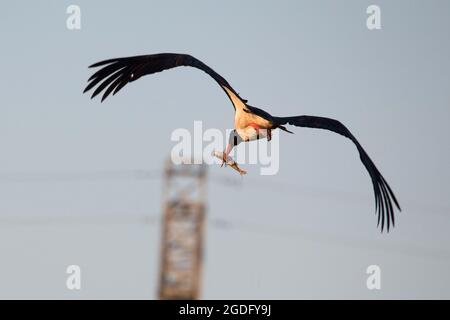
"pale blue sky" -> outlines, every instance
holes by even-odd
[[[192,129],[194,120],[202,120],[205,128],[229,129],[233,119],[232,107],[221,89],[203,72],[187,68],[140,79],[103,104],[81,93],[91,72],[86,67],[96,61],[113,57],[162,52],[188,52],[205,62],[228,80],[236,90],[252,104],[277,115],[310,114],[335,118],[346,124],[363,145],[394,190],[404,210],[396,219],[397,227],[386,236],[377,230],[371,181],[351,143],[337,134],[294,127],[295,135],[281,134],[280,172],[274,176],[260,176],[258,166],[244,166],[250,173],[242,180],[232,170],[209,167],[207,234],[202,298],[450,298],[450,213],[449,90],[450,70],[449,3],[442,1],[356,1],[49,1],[16,1],[3,4],[0,13],[0,32],[2,40],[0,126],[0,254],[0,298],[156,298],[159,251],[159,223],[141,223],[141,216],[159,217],[161,210],[161,179],[139,180],[120,178],[109,181],[11,181],[28,173],[63,174],[76,172],[160,170],[174,143],[170,141],[170,133],[177,128]],[[78,292],[67,291],[65,267],[71,263],[82,266],[83,288]],[[66,30],[66,6],[77,3],[82,9],[82,30]],[[366,287],[366,268],[375,263],[382,269],[382,290],[370,292]],[[372,3],[381,6],[382,30],[370,31],[366,28],[366,7]],[[231,221],[228,229],[218,228],[215,220]],[[238,185],[222,184],[223,178]]]

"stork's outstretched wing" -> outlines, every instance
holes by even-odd
[[[114,95],[124,87],[127,83],[132,82],[145,75],[156,73],[165,70],[181,66],[190,66],[202,70],[212,77],[222,88],[226,93],[232,102],[235,108],[244,108],[247,101],[241,98],[225,79],[201,61],[192,56],[186,54],[166,53],[146,55],[111,59],[102,61],[89,66],[92,67],[102,67],[89,78],[89,82],[84,91],[84,93],[97,86],[90,98],[93,98],[104,90],[102,101],[108,97],[111,93]]]
[[[372,180],[375,196],[376,211],[378,215],[378,226],[381,219],[381,231],[383,231],[386,220],[388,232],[391,224],[394,226],[394,208],[391,201],[393,201],[398,209],[401,210],[398,202],[392,190],[386,181],[361,145],[353,135],[343,124],[336,120],[328,118],[311,116],[295,116],[293,117],[279,117],[275,118],[277,125],[289,124],[301,127],[305,127],[323,129],[329,130],[349,138],[356,146],[359,152],[361,160],[369,173]]]

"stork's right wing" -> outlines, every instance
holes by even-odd
[[[221,87],[226,93],[233,104],[234,108],[245,108],[247,100],[241,98],[238,94],[225,79],[208,66],[201,61],[190,55],[185,54],[167,53],[162,53],[158,54],[146,55],[128,57],[105,60],[94,64],[90,66],[91,68],[98,67],[102,67],[89,78],[89,83],[83,92],[86,92],[97,86],[90,98],[93,98],[103,91],[102,101],[108,97],[112,92],[113,96],[127,84],[136,80],[145,75],[153,74],[165,70],[182,66],[190,66],[202,70],[212,77]]]

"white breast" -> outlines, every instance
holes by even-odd
[[[245,141],[252,141],[258,139],[258,131],[253,127],[251,126],[249,126],[243,129],[236,129],[237,132],[241,138]],[[265,130],[260,130],[259,133],[259,138],[265,137]]]

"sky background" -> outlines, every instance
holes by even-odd
[[[91,72],[86,66],[107,58],[162,52],[190,53],[219,72],[249,103],[279,116],[306,114],[336,118],[345,124],[363,145],[397,195],[404,212],[397,215],[395,230],[386,235],[377,230],[371,181],[352,142],[338,135],[320,130],[294,128],[296,135],[281,134],[279,173],[273,176],[260,176],[258,165],[243,165],[250,173],[242,179],[233,170],[209,166],[208,205],[202,299],[406,298],[450,298],[450,154],[448,140],[450,133],[450,36],[450,3],[445,1],[111,1],[55,1],[15,1],[2,4],[0,15],[1,54],[0,164],[0,298],[58,298],[69,299],[118,298],[157,299],[163,164],[174,144],[169,138],[175,128],[193,129],[194,120],[203,120],[203,128],[229,129],[233,122],[232,107],[221,89],[208,76],[198,70],[183,68],[140,79],[102,104],[81,93]],[[66,288],[66,266],[77,263],[82,269],[82,290],[72,292]],[[380,5],[382,30],[369,31],[366,26],[366,8],[372,4]],[[81,30],[66,29],[66,7],[72,3],[81,7]],[[373,263],[381,267],[381,290],[366,289],[366,268]],[[155,179],[133,179],[133,170],[149,170]],[[115,172],[112,179],[97,178],[104,172]],[[216,222],[228,221],[227,229]]]

